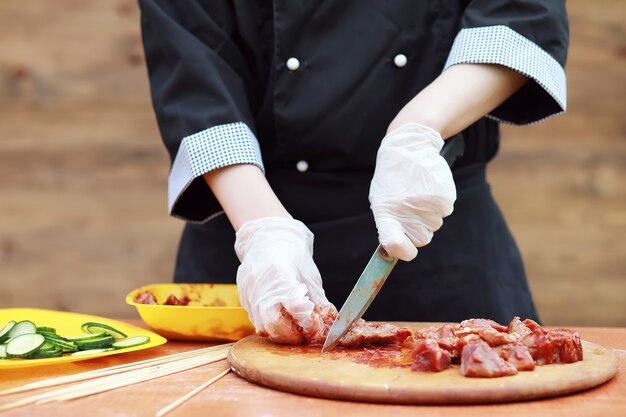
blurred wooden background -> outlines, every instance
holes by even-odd
[[[134,0],[58,0],[0,1],[0,307],[40,307],[119,317],[135,317],[134,311],[123,302],[125,293],[143,284],[169,281],[181,224],[166,214],[166,180],[169,159],[161,145],[150,102],[138,22],[138,9]],[[489,179],[521,247],[540,313],[546,325],[626,326],[626,110],[626,4],[622,0],[568,1],[571,24],[571,45],[568,65],[569,113],[532,127],[504,127],[502,152],[490,168]]]

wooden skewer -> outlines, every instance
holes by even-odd
[[[94,377],[92,381],[88,381],[21,399],[11,403],[0,405],[0,411],[11,409],[34,403],[45,403],[53,401],[61,401],[83,397],[94,394],[108,391],[122,387],[157,378],[179,372],[225,359],[230,345],[219,350],[164,363],[159,363],[153,366],[123,371],[116,374],[99,377]]]
[[[123,375],[117,375],[111,376],[86,383],[74,385],[63,390],[59,390],[46,398],[36,401],[37,404],[41,404],[56,401],[65,401],[84,397],[95,394],[104,392],[168,375],[201,366],[221,360],[225,359],[225,353],[223,356],[215,357],[209,359],[197,358],[190,360],[178,361],[182,363],[175,363],[170,366],[162,365],[145,370],[134,371]]]
[[[100,377],[156,365],[190,357],[198,356],[207,353],[215,351],[219,351],[230,348],[233,343],[228,343],[221,345],[184,352],[161,357],[144,360],[91,371],[84,372],[77,374],[39,381],[0,391],[0,396],[5,395],[19,393],[32,390],[56,386]]]
[[[17,401],[0,406],[0,411],[11,409],[34,403],[43,403],[78,398],[134,384],[200,366],[226,358],[226,354],[217,356],[213,355],[209,358],[200,361],[201,358],[191,358],[185,359],[168,364],[158,365],[152,368],[135,370],[119,375],[113,375],[86,382],[21,399]]]
[[[197,387],[193,390],[166,406],[161,409],[156,413],[155,417],[162,417],[186,401],[193,396],[200,392],[207,387],[223,377],[231,371],[230,367],[213,378]]]

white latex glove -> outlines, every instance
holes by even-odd
[[[409,261],[417,256],[417,248],[427,245],[431,240],[434,232],[440,228],[445,217],[451,214],[456,196],[456,190],[451,171],[444,158],[439,154],[444,143],[439,133],[432,129],[415,123],[408,123],[388,133],[382,141],[378,151],[375,172],[371,184],[369,198],[376,223],[380,242],[390,256]]]
[[[336,311],[325,295],[320,274],[312,258],[313,248],[313,234],[301,221],[281,217],[268,217],[244,223],[236,234],[235,250],[241,262],[237,275],[237,282],[241,303],[246,310],[258,333],[267,335],[272,341],[290,344],[298,344],[316,339],[318,334],[325,330],[320,311],[330,308]]]

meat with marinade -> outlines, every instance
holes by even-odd
[[[460,359],[462,375],[473,377],[494,377],[512,375],[519,371],[532,371],[538,365],[557,363],[572,363],[583,359],[583,349],[577,332],[567,329],[559,329],[547,330],[534,321],[529,319],[523,321],[518,317],[514,317],[508,325],[504,326],[492,320],[484,319],[468,319],[456,325],[445,324],[437,327],[430,327],[418,330],[415,335],[416,341],[413,351],[413,370],[432,371],[441,370],[447,361],[447,355],[451,357],[451,362]]]
[[[517,371],[531,371],[535,369],[535,363],[527,347],[515,343],[511,343],[494,348],[500,357],[510,364],[515,367]]]
[[[469,319],[461,322],[455,330],[454,333],[456,336],[461,338],[474,333],[491,346],[497,346],[513,342],[516,340],[514,335],[507,333],[507,328],[492,320],[484,319]]]
[[[441,348],[436,340],[423,338],[416,340],[412,353],[412,361],[411,369],[415,371],[423,371],[440,372],[447,368],[451,362],[451,354],[446,350]]]
[[[553,329],[548,332],[548,339],[553,346],[553,363],[571,363],[583,360],[583,350],[580,338],[577,332],[567,329]]]
[[[485,377],[489,378],[513,375],[517,373],[517,369],[511,364],[502,358],[497,351],[489,346],[489,344],[482,340],[472,342],[465,346],[461,355],[461,374],[470,377]]]
[[[460,357],[460,351],[463,345],[460,345],[460,339],[455,335],[453,326],[449,324],[443,324],[442,326],[436,327],[430,327],[421,329],[416,332],[415,337],[417,340],[422,339],[428,339],[435,340],[440,348],[441,348],[448,352],[452,358]]]
[[[413,332],[410,328],[396,326],[389,323],[369,322],[361,319],[353,323],[349,330],[342,338],[338,344],[339,347],[383,346],[394,345],[400,346],[409,340],[413,341]],[[337,312],[330,308],[315,308],[312,319],[318,323],[313,326],[314,330],[312,334],[303,334],[302,339],[296,344],[319,345],[323,344],[336,317]]]

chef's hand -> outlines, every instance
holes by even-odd
[[[431,128],[415,123],[407,123],[388,133],[382,141],[378,151],[375,172],[371,184],[369,197],[377,228],[380,242],[389,255],[407,261],[414,259],[418,253],[416,248],[427,245],[431,240],[434,232],[441,227],[443,218],[451,214],[456,196],[456,190],[451,171],[444,158],[439,154],[444,143],[439,133]]]
[[[244,223],[236,233],[235,251],[241,262],[237,275],[237,284],[241,302],[259,334],[266,335],[275,342],[290,344],[299,344],[317,339],[325,329],[320,312],[330,309],[336,311],[325,295],[320,274],[312,258],[313,246],[313,233],[301,222],[287,217],[266,217]]]

